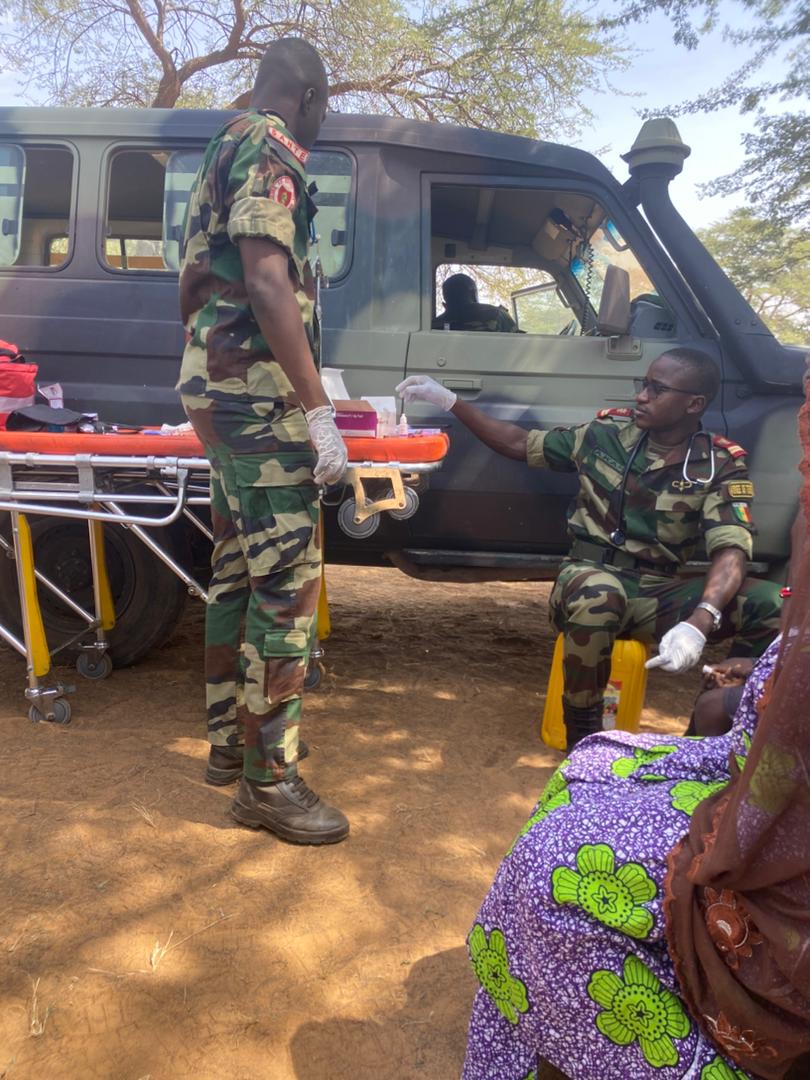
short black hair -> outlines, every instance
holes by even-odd
[[[254,93],[260,92],[271,97],[298,97],[313,87],[325,101],[328,96],[328,80],[322,58],[315,47],[302,38],[286,37],[278,39],[270,44],[262,57],[255,80]]]
[[[475,281],[471,276],[464,273],[457,273],[448,277],[442,284],[442,294],[447,308],[455,308],[469,301],[472,296],[477,298],[477,286]]]
[[[718,393],[721,383],[720,371],[714,359],[706,353],[697,349],[686,347],[677,347],[667,350],[662,356],[673,359],[689,370],[695,393],[704,396],[708,405]]]

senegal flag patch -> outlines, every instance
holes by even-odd
[[[741,502],[732,502],[732,507],[735,517],[741,522],[747,525],[752,524],[752,517],[747,503]]]

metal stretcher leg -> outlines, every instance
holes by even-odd
[[[61,696],[74,688],[58,683],[53,687],[46,688],[40,687],[40,679],[49,674],[51,669],[51,658],[44,629],[37,591],[33,546],[29,524],[24,514],[11,510],[11,520],[23,632],[24,652],[27,664],[28,686],[24,696],[31,702],[29,716],[32,721],[48,720],[59,723],[68,723],[70,719],[70,704]]]
[[[316,612],[315,627],[315,637],[304,681],[305,690],[314,690],[320,686],[325,669],[323,662],[325,652],[321,644],[331,633],[331,621],[329,609],[325,575],[325,564],[322,560],[320,586]],[[320,523],[321,535],[323,538],[323,512],[321,508],[320,515]]]
[[[79,674],[88,679],[96,680],[108,677],[112,671],[112,661],[107,652],[108,647],[107,632],[115,627],[115,610],[108,575],[104,542],[103,524],[96,520],[88,520],[88,531],[93,587],[95,615],[94,625],[95,633],[95,641],[80,646],[81,651],[76,661],[76,668]]]

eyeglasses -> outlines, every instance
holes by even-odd
[[[640,395],[642,392],[647,391],[650,398],[655,399],[663,393],[668,391],[673,392],[696,396],[705,396],[695,391],[672,387],[655,380],[645,378],[634,378],[633,382],[636,395]]]

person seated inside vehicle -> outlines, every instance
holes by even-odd
[[[479,303],[476,282],[470,275],[459,273],[450,276],[442,283],[442,291],[445,309],[432,320],[432,329],[444,330],[481,331],[509,333],[517,333],[519,328],[503,306]]]

